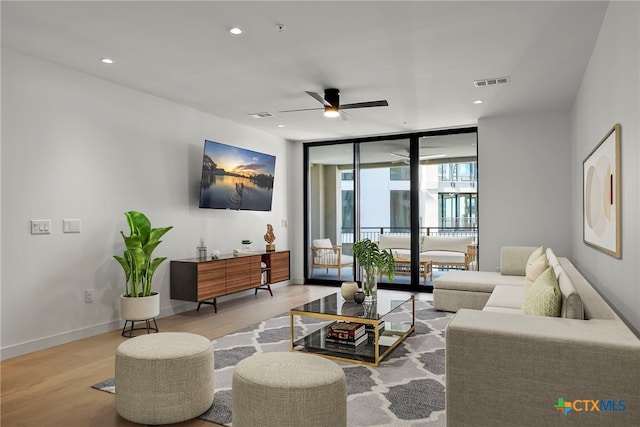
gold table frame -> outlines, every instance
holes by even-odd
[[[379,366],[380,362],[408,336],[415,330],[415,296],[411,295],[407,298],[402,300],[385,298],[380,299],[380,290],[376,310],[369,308],[364,304],[348,303],[337,293],[310,302],[290,310],[290,350],[317,354],[323,357],[359,364],[373,366]],[[326,348],[324,344],[327,326],[322,327],[306,335],[299,338],[294,337],[294,316],[312,317],[332,321],[341,321],[362,323],[373,327],[374,334],[372,343],[368,343],[360,350],[352,352],[348,351],[338,351]],[[411,303],[410,314],[410,324],[407,320],[393,323],[394,313],[399,317],[409,314],[402,311],[402,306]],[[381,315],[379,309],[380,305],[396,301],[396,305],[387,310],[383,308]],[[310,305],[321,306],[326,305],[328,309],[309,310],[304,308]],[[379,326],[381,322],[389,323],[390,327],[381,332]],[[351,311],[345,310],[345,302],[347,307]]]

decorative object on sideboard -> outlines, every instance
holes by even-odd
[[[341,286],[341,294],[344,300],[347,301],[353,301],[355,292],[358,290],[358,286],[357,282],[349,281],[347,282],[343,282]]]
[[[203,261],[207,259],[207,248],[204,243],[204,239],[200,237],[200,242],[196,249],[197,249],[197,258],[198,260]]]
[[[365,300],[372,303],[377,300],[377,278],[380,273],[385,274],[390,282],[395,276],[395,261],[392,253],[389,249],[380,250],[378,244],[366,238],[357,241],[352,245],[353,253],[362,272],[362,285],[365,296]]]
[[[275,251],[275,245],[272,243],[275,241],[276,237],[273,231],[273,227],[271,224],[267,224],[267,231],[265,235],[264,234],[264,239],[267,244],[266,245],[266,251]]]
[[[212,250],[211,257],[213,259],[217,259],[219,258],[221,254],[219,250],[214,250],[213,252]]]
[[[161,242],[160,238],[173,227],[152,228],[149,220],[142,212],[130,211],[125,213],[130,230],[130,235],[126,236],[120,231],[125,244],[125,250],[122,256],[114,255],[115,259],[121,264],[125,274],[125,292],[121,297],[121,315],[125,321],[122,332],[123,336],[131,337],[135,329],[146,329],[147,333],[151,330],[159,331],[154,319],[159,313],[159,294],[152,291],[152,279],[157,268],[167,257],[152,258],[152,253]],[[135,321],[145,321],[146,328],[135,328]],[[127,329],[128,322],[131,322],[131,327]],[[151,326],[151,322],[155,323],[155,328]]]
[[[257,253],[252,249],[252,241],[248,239],[244,239],[242,240],[241,241],[242,247],[237,249],[233,249],[232,254],[233,252],[233,256],[252,255]]]
[[[365,295],[364,291],[359,289],[354,292],[354,300],[357,304],[361,304],[363,303],[365,299]]]

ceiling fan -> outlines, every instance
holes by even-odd
[[[340,116],[345,120],[350,118],[350,116],[342,110],[349,109],[379,107],[389,106],[387,100],[383,100],[343,104],[341,105],[339,101],[340,95],[339,89],[334,88],[330,88],[324,90],[324,99],[322,96],[315,92],[306,91],[307,94],[319,102],[324,106],[324,115],[327,117],[336,117]],[[318,110],[322,108],[309,108],[305,109],[301,109],[280,111],[280,113],[297,112],[302,111]]]
[[[410,164],[410,158],[409,153],[404,154],[392,152],[388,153],[403,160],[399,160],[406,164]],[[419,157],[419,161],[420,161],[437,158],[441,158],[446,156],[446,154],[444,153],[437,153],[439,154],[434,154],[424,155]]]

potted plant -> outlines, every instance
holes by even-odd
[[[390,281],[395,277],[395,261],[393,255],[390,250],[380,250],[379,245],[367,238],[356,241],[353,245],[353,253],[363,273],[362,282],[365,295],[365,302],[375,300],[377,295],[377,278],[379,274],[385,274]]]
[[[129,237],[121,232],[125,245],[125,250],[122,256],[114,255],[115,258],[123,268],[125,275],[125,292],[121,297],[121,317],[128,321],[148,320],[156,317],[159,313],[159,294],[152,291],[152,279],[157,268],[167,257],[152,258],[152,253],[161,242],[160,238],[173,227],[152,228],[149,220],[142,212],[130,211],[125,213],[130,230]]]

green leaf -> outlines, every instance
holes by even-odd
[[[374,271],[376,269],[386,274],[391,281],[395,276],[395,261],[390,250],[381,251],[377,243],[373,242],[370,239],[366,238],[355,242],[352,247],[354,255],[358,262],[358,265],[365,270],[368,275],[375,274]]]
[[[135,211],[130,211],[125,214],[131,230],[131,235],[138,235],[143,245],[145,245],[149,240],[151,228],[151,224],[149,220],[143,213]]]
[[[147,260],[150,259],[152,254],[155,249],[161,242],[162,241],[158,241],[154,242],[150,242],[147,244],[142,248],[144,252],[147,259]]]
[[[124,236],[123,234],[123,237],[127,250],[136,249],[134,248],[138,248],[142,249],[143,245],[139,236],[135,235],[129,236]]]
[[[173,228],[173,226],[168,226],[170,227],[156,228],[151,229],[150,234],[149,242],[156,242],[167,232]]]
[[[151,260],[151,256],[153,252],[161,242],[160,238],[174,226],[156,228],[152,228],[149,220],[145,215],[140,212],[134,211],[127,211],[125,214],[130,231],[130,235],[126,236],[122,231],[120,233],[125,244],[126,249],[122,257],[115,255],[114,257],[120,264],[125,272],[126,279],[127,295],[133,297],[137,297],[141,295],[150,295],[153,275],[156,269],[167,257],[162,257]]]

